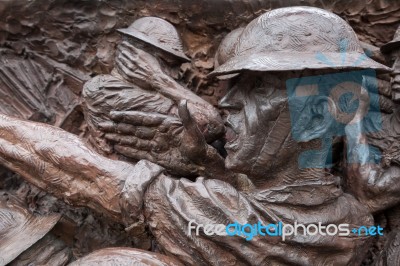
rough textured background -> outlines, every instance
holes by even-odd
[[[35,0],[27,1],[13,0],[7,1],[1,0],[0,8],[0,112],[33,120],[45,122],[59,126],[71,132],[85,137],[86,130],[80,106],[80,95],[83,83],[91,77],[103,73],[109,73],[113,67],[114,51],[121,38],[114,29],[126,27],[137,18],[144,16],[157,16],[166,19],[176,26],[183,39],[187,54],[193,61],[183,65],[181,70],[185,73],[183,81],[187,87],[214,103],[222,93],[212,82],[205,79],[206,74],[213,68],[213,57],[220,41],[228,32],[247,23],[267,10],[285,6],[304,5],[319,7],[332,11],[348,21],[362,41],[378,46],[390,40],[400,22],[400,1],[394,0],[274,0],[191,0],[107,1]],[[28,252],[21,255],[14,265],[22,265],[42,252],[44,246],[51,246],[55,247],[48,253],[66,257],[65,262],[72,260],[100,247],[117,246],[131,246],[149,249],[156,249],[147,236],[140,238],[127,238],[121,225],[104,223],[101,218],[84,208],[72,209],[43,192],[21,181],[15,174],[2,170],[0,181],[0,188],[16,194],[25,199],[30,209],[38,212],[59,211],[66,215],[51,233]],[[365,262],[367,264],[382,244],[379,240]],[[386,217],[382,214],[377,217],[383,224]]]
[[[400,23],[400,2],[395,0],[370,0],[364,1],[332,0],[245,0],[241,1],[235,0],[177,0],[123,1],[119,0],[107,1],[93,1],[44,0],[22,1],[0,1],[0,46],[11,49],[20,54],[26,51],[32,51],[72,67],[70,71],[66,70],[61,75],[66,84],[65,76],[71,76],[69,82],[85,79],[92,75],[109,72],[113,66],[114,48],[121,38],[115,29],[127,26],[137,18],[144,16],[157,16],[166,19],[175,25],[182,36],[188,54],[193,60],[191,66],[187,66],[186,81],[192,89],[199,90],[208,95],[214,93],[205,88],[204,72],[208,72],[213,64],[213,55],[222,37],[231,30],[244,25],[265,11],[280,7],[295,5],[307,5],[319,7],[332,11],[347,20],[357,33],[362,41],[379,46],[391,39],[396,28]],[[74,84],[77,88],[72,91],[79,92],[79,87]],[[53,66],[53,62],[48,63]]]

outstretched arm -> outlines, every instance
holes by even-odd
[[[74,135],[55,127],[44,124],[21,120],[0,114],[0,163],[24,177],[27,181],[73,205],[80,206],[86,206],[107,215],[116,220],[120,220],[121,212],[119,200],[125,181],[134,172],[135,166],[127,163],[108,159],[92,151],[84,142]]]

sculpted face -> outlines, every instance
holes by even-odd
[[[327,97],[310,97],[304,108],[299,109],[301,121],[291,121],[290,116],[286,86],[287,79],[331,73],[336,71],[310,70],[305,71],[281,72],[268,73],[264,72],[246,72],[242,74],[233,81],[235,84],[220,102],[220,107],[225,109],[230,113],[226,119],[226,146],[227,156],[225,162],[227,168],[247,175],[252,178],[264,178],[269,175],[281,171],[291,171],[292,167],[298,168],[298,156],[304,150],[320,148],[320,138],[326,134],[331,129],[332,123],[331,115],[328,109],[328,103],[333,101]],[[293,123],[297,123],[293,126],[302,137],[300,142],[295,141],[291,135]]]
[[[395,49],[391,54],[391,59],[393,63],[392,68],[393,66],[392,81],[392,89],[395,91],[400,91],[400,49]]]
[[[123,40],[128,42],[137,48],[143,50],[159,59],[161,62],[159,63],[162,63],[169,67],[175,67],[180,65],[181,63],[177,58],[149,44],[134,38],[126,36],[123,36]]]
[[[226,120],[227,131],[225,148],[228,154],[226,161],[226,166],[233,170],[253,176],[262,174],[272,166],[276,166],[284,160],[286,150],[281,148],[284,143],[286,138],[290,132],[290,123],[289,112],[287,104],[287,96],[282,75],[263,73],[259,75],[251,73],[244,73],[237,78],[237,82],[220,102],[220,107],[225,109],[230,113]]]

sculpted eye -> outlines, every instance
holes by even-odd
[[[265,85],[265,84],[261,78],[256,78],[252,83],[250,90],[253,92],[251,93],[260,94],[266,95],[267,93],[267,89]]]
[[[258,79],[255,79],[253,86],[255,88],[261,87],[262,85],[262,80],[260,78],[256,78]]]
[[[268,97],[272,97],[270,96],[276,92],[276,89],[274,85],[265,82],[261,84],[253,89],[255,94],[262,96],[264,97],[262,98]]]
[[[267,91],[265,87],[259,86],[260,87],[256,87],[254,90],[255,93],[260,94],[267,94],[266,90]]]

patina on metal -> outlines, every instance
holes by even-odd
[[[53,214],[45,216],[32,214],[24,204],[22,201],[4,191],[0,191],[0,264],[3,265],[7,264],[14,260],[19,255],[47,234],[59,220],[61,215],[57,214]]]
[[[145,6],[133,16],[127,14],[123,25],[115,20],[119,15],[117,7],[98,5],[104,38],[92,39],[97,46],[95,57],[90,48],[73,46],[74,41],[92,37],[88,32],[62,42],[47,38],[42,52],[33,51],[40,39],[36,34],[27,46],[10,48],[16,38],[6,37],[0,70],[1,91],[15,92],[18,100],[13,108],[19,118],[10,111],[0,115],[0,163],[25,181],[5,175],[4,188],[26,200],[37,213],[33,214],[24,207],[14,216],[17,222],[33,221],[40,232],[21,246],[18,240],[29,234],[22,230],[15,234],[9,213],[16,212],[16,204],[1,201],[4,219],[0,232],[0,251],[12,247],[13,253],[0,263],[30,263],[60,265],[129,265],[133,263],[152,265],[356,265],[398,261],[392,250],[398,244],[394,220],[388,220],[393,226],[392,232],[383,250],[375,257],[371,256],[372,242],[382,241],[372,236],[291,235],[286,238],[263,236],[246,237],[207,234],[204,228],[188,234],[190,221],[196,224],[262,223],[347,224],[357,227],[381,224],[378,216],[399,204],[399,121],[395,98],[391,96],[397,87],[396,63],[392,83],[388,82],[389,67],[370,58],[350,25],[342,18],[329,11],[313,7],[256,6],[254,1],[227,2],[225,14],[222,7],[208,12],[202,1],[178,5],[183,14],[177,14],[172,7],[158,17]],[[367,117],[365,108],[356,108],[345,115],[343,135],[329,134],[335,124],[332,119],[344,114],[336,103],[346,88],[337,95],[316,95],[314,86],[306,86],[298,93],[310,96],[305,107],[296,110],[301,121],[292,121],[287,81],[313,77],[327,78],[358,69],[384,73],[378,77],[365,76],[359,86],[349,89],[363,107],[368,106],[362,86],[377,86],[375,93],[382,123],[378,130],[366,132],[351,126],[356,118]],[[315,149],[322,163],[330,160],[333,167],[303,167],[299,161],[302,153]],[[359,1],[354,17],[368,9],[369,14],[385,12],[396,19],[397,13],[381,3],[373,7]],[[363,161],[363,150],[353,145],[366,143],[382,152],[376,164]],[[8,27],[6,32],[26,33],[30,25],[28,17],[19,28]],[[188,20],[188,10],[206,10],[204,18]],[[239,5],[244,5],[246,14],[231,20]],[[332,139],[332,149],[320,149],[328,135]],[[37,255],[46,243],[50,246],[46,256]],[[376,31],[361,36],[364,41],[379,35]],[[60,8],[56,15],[68,22]],[[86,29],[90,19],[77,27]],[[332,4],[334,12],[344,6]],[[153,9],[165,8],[164,1]],[[211,99],[219,106],[213,105],[205,99]],[[43,31],[51,32],[44,23]],[[353,22],[357,31],[361,25]],[[64,87],[71,90],[62,94]],[[68,31],[58,31],[61,36]]]

